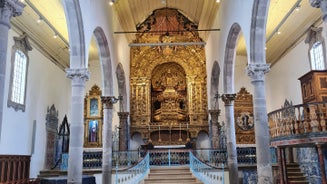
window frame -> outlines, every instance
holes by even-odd
[[[22,36],[13,38],[15,43],[12,47],[11,64],[11,69],[10,78],[9,89],[8,94],[7,107],[11,107],[15,109],[15,111],[22,110],[20,111],[25,112],[26,104],[27,81],[28,73],[29,60],[28,51],[29,51],[33,50],[28,40],[28,36],[24,33]],[[15,102],[17,101],[12,100],[14,81],[14,76],[16,64],[16,54],[17,50],[25,55],[25,69],[24,86],[23,103]]]
[[[326,56],[326,51],[325,40],[323,36],[322,37],[322,32],[323,28],[322,27],[316,28],[318,27],[311,27],[305,40],[305,43],[309,44],[308,55],[310,67],[311,70],[325,70],[327,69]],[[324,68],[320,69],[313,68],[314,61],[312,60],[311,55],[311,50],[312,50],[314,46],[317,42],[320,42],[321,44],[322,53]]]

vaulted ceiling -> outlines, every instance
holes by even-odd
[[[44,1],[36,0],[24,0],[26,6],[22,16],[12,19],[13,28],[21,32],[26,32],[34,43],[38,45],[39,49],[51,59],[55,63],[63,69],[69,67],[69,53],[68,34],[66,21],[61,0],[48,0]],[[267,25],[266,59],[268,63],[273,64],[281,58],[286,52],[300,41],[304,39],[306,32],[312,25],[317,25],[321,24],[321,14],[319,9],[311,7],[308,0],[271,0],[270,2]],[[213,22],[220,5],[216,0],[116,0],[115,4],[111,7],[108,0],[108,9],[113,7],[118,16],[119,21],[123,30],[113,30],[116,31],[136,31],[136,26],[141,23],[156,9],[168,7],[169,8],[176,8],[190,20],[197,24],[199,30],[212,29]],[[237,54],[242,55],[246,55],[246,50],[244,38],[240,37],[237,49]],[[205,42],[210,31],[199,31],[201,37]],[[96,47],[92,46],[90,53],[90,57],[96,57],[97,53]],[[134,34],[125,34],[130,42],[134,39]],[[53,38],[53,34],[58,34],[58,38]],[[38,23],[39,18],[44,19]]]

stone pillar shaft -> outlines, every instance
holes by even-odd
[[[127,112],[118,112],[118,115],[120,119],[120,123],[119,125],[120,129],[119,134],[119,151],[127,151],[128,149],[128,132],[127,121],[129,113]]]
[[[225,110],[226,126],[227,142],[228,162],[229,174],[230,184],[238,184],[238,167],[237,160],[236,139],[235,131],[234,114],[234,106],[233,101],[235,100],[236,94],[223,94],[222,97],[223,102],[224,100],[225,106]]]
[[[102,101],[104,109],[104,114],[103,112],[104,117],[103,124],[103,131],[102,135],[103,139],[103,149],[102,168],[102,183],[111,184],[112,182],[112,174],[111,176],[112,170],[112,129],[113,109],[113,104],[117,102],[113,96],[104,96],[106,97],[102,97]]]
[[[322,148],[323,149],[321,144],[316,144],[318,156],[320,169],[320,172],[322,180],[322,184],[326,184],[327,183],[326,179],[325,168],[324,156],[323,152]]]
[[[3,114],[4,100],[5,79],[6,73],[7,54],[8,42],[8,35],[10,27],[10,19],[13,17],[21,15],[24,7],[24,6],[25,5],[18,1],[16,2],[12,0],[1,0],[4,1],[0,3],[0,138],[1,136],[1,131]]]
[[[85,83],[89,78],[89,74],[87,69],[85,68],[81,69],[66,69],[67,77],[72,80],[72,88],[71,109],[71,113],[70,136],[69,152],[68,167],[68,176],[67,183],[72,184],[82,184],[83,155],[83,151],[84,129],[84,105],[85,87]]]
[[[254,107],[254,116],[255,132],[256,148],[257,162],[258,182],[259,184],[268,183],[273,183],[272,171],[270,151],[270,137],[268,124],[268,120],[266,108],[266,103],[265,80],[264,82],[265,73],[269,72],[270,66],[267,64],[252,64],[254,63],[248,65],[247,70],[248,74],[252,79],[252,83],[254,87],[253,103]]]
[[[211,143],[212,149],[218,149],[219,145],[219,140],[218,123],[218,119],[220,112],[220,110],[209,110],[209,113],[211,117],[211,126],[210,124],[211,128]]]
[[[279,180],[280,184],[286,184],[284,183],[283,166],[282,155],[282,151],[281,149],[283,148],[277,147],[277,154],[278,164],[279,176]]]

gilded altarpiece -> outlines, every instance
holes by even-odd
[[[246,90],[243,86],[237,94],[234,103],[234,117],[235,121],[236,143],[238,144],[255,144],[254,120],[253,117],[253,98],[251,94]]]
[[[101,148],[102,146],[102,132],[103,122],[102,124],[103,116],[103,109],[101,99],[101,95],[102,93],[100,89],[97,85],[94,85],[86,96],[84,100],[84,147],[94,147]]]
[[[189,139],[196,138],[200,131],[204,131],[208,132],[207,106],[206,71],[205,50],[203,45],[191,44],[167,44],[170,43],[197,43],[202,41],[197,32],[197,25],[190,21],[175,9],[166,8],[155,10],[145,21],[137,26],[138,33],[134,43],[161,43],[161,45],[151,45],[133,46],[130,51],[131,57],[130,79],[131,123],[131,134],[137,133],[141,133],[143,139],[151,140],[154,145],[164,145],[185,144]]]

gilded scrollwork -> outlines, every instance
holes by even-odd
[[[192,137],[202,130],[208,131],[207,112],[206,69],[205,50],[203,46],[195,45],[158,45],[156,46],[134,46],[130,48],[131,58],[130,78],[131,84],[131,126],[135,132],[143,132],[142,135],[145,135],[147,131],[146,125],[161,125],[161,131],[163,134],[175,129],[183,124],[184,130]],[[134,43],[153,43],[196,42],[203,42],[197,31],[197,25],[190,21],[175,9],[158,9],[141,24],[137,25],[137,29],[139,32],[136,36]],[[155,137],[159,137],[156,135],[159,131],[155,131],[151,130],[151,136],[154,136],[152,142],[156,143]],[[176,30],[181,30],[181,32],[162,32],[162,30]],[[162,24],[157,23],[161,21],[169,21]],[[172,133],[171,137],[177,136]]]

